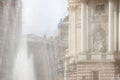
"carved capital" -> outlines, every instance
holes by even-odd
[[[70,12],[76,11],[77,7],[76,5],[70,5],[68,9],[69,13]]]

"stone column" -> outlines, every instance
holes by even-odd
[[[120,0],[118,1],[119,3],[119,15],[118,13],[119,17],[119,23],[118,21],[119,25],[119,27],[118,30],[119,28],[118,33],[118,38],[119,36],[118,41],[118,50],[120,53]]]
[[[115,6],[113,7],[115,8],[114,11],[114,18],[115,16],[114,20],[115,18],[114,22],[115,28],[114,26],[115,31],[114,29],[114,34],[115,36],[114,35],[115,41],[113,42],[115,42],[114,46],[115,46],[114,50],[116,51],[114,52],[118,51],[119,46],[118,48],[119,43],[118,45],[119,37],[119,0],[116,0],[114,3]]]
[[[109,6],[109,12],[108,21],[109,19],[108,26],[108,52],[111,52],[109,53],[114,52],[114,0],[108,0]]]
[[[67,72],[68,66],[67,68],[68,62],[68,51],[66,49],[66,53],[64,61],[64,80],[68,80],[67,77]]]
[[[86,52],[87,50],[87,5],[86,0],[82,0],[81,3],[81,52]]]
[[[69,54],[72,55],[76,54],[76,5],[70,5],[69,8],[69,44],[68,42],[69,46]]]

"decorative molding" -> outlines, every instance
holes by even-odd
[[[69,13],[70,12],[76,11],[77,7],[76,5],[70,5],[68,9]]]
[[[69,0],[69,3],[80,3],[81,0]]]

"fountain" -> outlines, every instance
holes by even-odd
[[[20,42],[19,51],[18,51],[15,63],[14,68],[14,73],[13,80],[36,80],[35,77],[33,63],[33,58],[31,57],[33,57],[31,54],[29,58],[27,52],[27,51],[26,36],[22,38]]]

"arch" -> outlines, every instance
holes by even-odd
[[[106,48],[107,50],[106,45],[107,45],[106,42],[106,33],[104,29],[100,26],[98,26],[94,28],[93,33],[93,41],[94,51],[99,52],[106,52]]]

